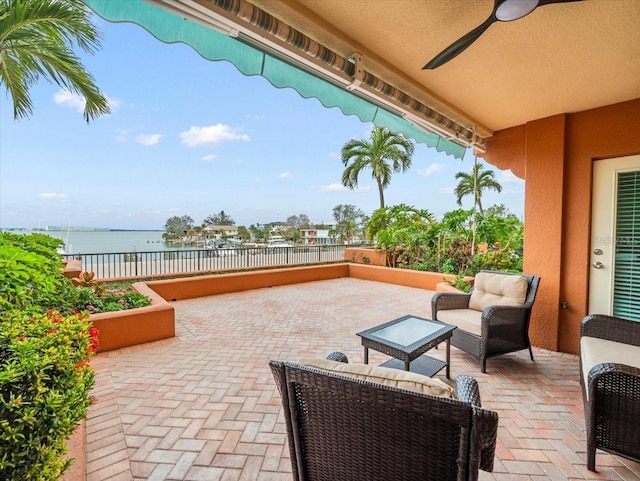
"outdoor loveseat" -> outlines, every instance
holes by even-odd
[[[270,365],[282,399],[294,481],[370,481],[374,480],[399,481],[419,479],[445,481],[478,480],[478,470],[492,471],[497,437],[498,415],[493,411],[482,409],[477,382],[469,376],[458,376],[455,390],[443,381],[396,369],[318,359],[303,359],[296,362],[271,361]]]
[[[580,371],[583,396],[587,437],[587,469],[595,471],[596,448],[640,462],[640,322],[602,315],[591,315],[584,318],[581,325],[580,360]]]
[[[432,298],[432,318],[457,327],[451,338],[451,344],[480,360],[482,373],[486,373],[486,361],[488,357],[528,349],[532,361],[533,354],[528,333],[531,313],[540,280],[537,276],[488,271],[481,271],[475,277],[473,290],[470,294],[458,293],[436,293]]]

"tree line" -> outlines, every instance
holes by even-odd
[[[298,242],[301,237],[301,230],[312,228],[320,230],[328,230],[330,238],[336,242],[342,243],[349,242],[363,233],[363,226],[367,218],[362,210],[353,205],[342,204],[333,208],[333,216],[334,222],[330,224],[314,224],[306,214],[292,215],[288,217],[285,222],[275,222],[264,224],[255,223],[248,226],[237,226],[238,237],[244,241],[267,242],[272,234],[272,229],[275,225],[279,235],[292,242]],[[171,242],[181,241],[185,236],[201,234],[204,229],[209,226],[236,226],[235,220],[223,210],[218,213],[207,216],[201,224],[196,224],[193,218],[189,215],[175,216],[170,217],[165,223],[164,241]]]

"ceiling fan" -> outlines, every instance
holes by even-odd
[[[537,8],[541,6],[557,3],[567,3],[581,0],[495,0],[494,6],[490,16],[484,22],[449,46],[441,52],[423,67],[423,69],[434,69],[453,59],[467,48],[475,41],[495,22],[507,22],[519,19],[527,15]]]

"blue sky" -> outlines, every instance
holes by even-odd
[[[231,63],[206,61],[185,44],[163,44],[137,25],[109,23],[95,18],[103,37],[101,50],[92,56],[82,56],[84,63],[112,104],[112,115],[86,123],[82,116],[82,100],[43,80],[31,89],[35,109],[32,118],[14,121],[11,102],[3,89],[0,100],[0,227],[44,227],[48,225],[100,227],[124,229],[162,229],[170,216],[190,215],[198,225],[209,215],[224,211],[240,225],[285,221],[288,216],[305,214],[315,223],[331,222],[333,206],[352,203],[369,215],[380,204],[374,180],[367,171],[360,179],[359,189],[353,192],[341,186],[340,148],[351,138],[366,139],[372,126],[335,108],[327,109],[314,99],[304,99],[292,89],[277,89],[262,77],[245,77]],[[461,161],[417,143],[410,171],[394,175],[384,195],[387,206],[402,203],[428,209],[438,217],[457,207],[453,193],[456,172],[470,169],[474,159],[470,150]],[[502,203],[518,216],[523,214],[524,182],[489,165],[504,188],[502,193],[484,193],[483,206]],[[471,208],[471,197],[463,201],[464,208]]]

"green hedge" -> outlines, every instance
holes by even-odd
[[[69,466],[71,461],[64,458],[66,451],[65,441],[72,433],[77,423],[85,417],[90,402],[89,393],[94,381],[93,371],[88,365],[89,358],[98,347],[98,332],[87,322],[88,314],[64,316],[55,311],[30,315],[17,310],[0,319],[0,479],[8,481],[43,480],[57,480]]]
[[[43,234],[19,235],[0,232],[0,481],[53,481],[59,479],[72,462],[65,458],[67,438],[73,433],[75,427],[86,415],[90,400],[89,393],[94,381],[94,374],[88,363],[89,359],[98,348],[98,331],[91,327],[87,312],[62,314],[48,307],[69,308],[69,296],[74,297],[77,291],[68,279],[64,278],[62,257],[56,252],[61,242]]]

